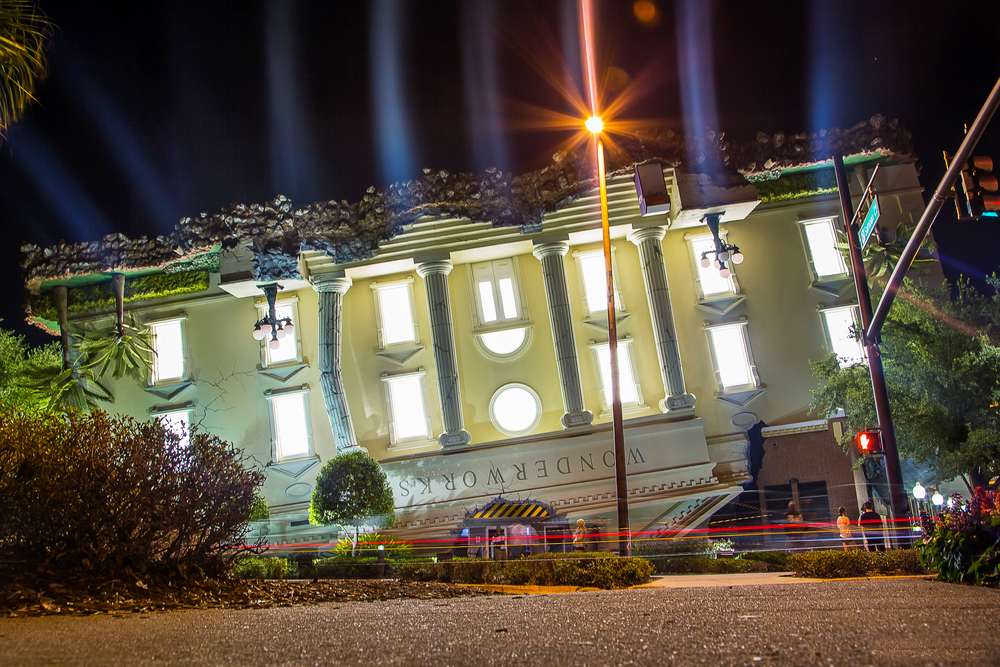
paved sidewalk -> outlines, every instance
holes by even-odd
[[[172,665],[311,666],[316,665],[501,667],[639,665],[884,665],[908,667],[927,665],[970,666],[997,665],[1000,658],[1000,591],[910,578],[886,578],[848,581],[808,581],[678,588],[655,587],[561,595],[520,595],[441,600],[336,603],[257,610],[208,610],[110,616],[0,619],[0,667],[47,665],[98,667]]]
[[[794,577],[790,572],[768,572],[766,573],[747,573],[708,575],[667,575],[654,577],[653,581],[637,588],[693,588],[723,586],[768,585],[785,584],[803,584],[824,582],[820,579]]]

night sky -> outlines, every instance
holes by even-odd
[[[555,84],[582,85],[575,2],[200,2],[129,3],[40,0],[40,7],[57,26],[49,52],[50,73],[37,94],[38,101],[0,147],[0,223],[8,233],[0,255],[5,296],[0,305],[3,326],[27,333],[20,310],[19,247],[22,240],[42,245],[97,239],[116,230],[130,236],[168,234],[181,217],[216,211],[233,202],[260,203],[282,193],[298,204],[330,199],[358,201],[366,188],[418,176],[422,167],[466,172],[492,166],[519,173],[544,166],[570,131],[530,129],[546,112],[575,113]],[[937,1],[655,2],[656,16],[643,23],[631,2],[598,2],[598,69],[610,83],[604,102],[626,93],[632,99],[621,117],[673,129],[709,126],[740,140],[752,140],[758,131],[792,133],[853,125],[877,113],[899,120],[913,135],[927,200],[944,172],[941,151],[954,152],[1000,74],[1000,2],[964,2],[961,12]],[[949,202],[933,227],[948,277],[963,273],[977,280],[998,269],[998,222],[958,222]],[[1000,158],[1000,119],[988,129],[977,152]]]

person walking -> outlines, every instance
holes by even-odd
[[[841,540],[845,551],[857,549],[851,532],[851,521],[846,515],[846,507],[839,507],[839,515],[836,523],[839,530]]]
[[[803,516],[799,511],[795,502],[791,500],[788,504],[788,511],[786,517],[785,531],[786,533],[786,549],[790,550],[803,544],[804,537],[803,533],[804,529],[804,520]]]
[[[863,504],[864,511],[860,516],[858,524],[861,529],[868,551],[872,552],[879,551],[885,551],[885,545],[883,533],[882,517],[874,509],[873,503],[870,499]]]
[[[584,519],[578,519],[577,526],[573,536],[573,546],[575,551],[585,551],[587,538],[587,533],[586,524]]]

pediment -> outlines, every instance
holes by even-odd
[[[149,386],[145,387],[145,391],[161,398],[169,402],[173,401],[179,397],[189,389],[194,386],[194,382],[187,380],[170,384]]]
[[[258,366],[258,373],[262,376],[270,378],[284,384],[299,374],[308,367],[308,363],[298,363],[288,365],[265,367]]]
[[[743,391],[720,393],[716,395],[717,399],[739,407],[744,407],[750,403],[765,391],[764,386]]]
[[[838,298],[844,295],[853,284],[853,280],[849,277],[845,279],[817,281],[811,283],[810,288],[820,294],[834,298]]]
[[[582,324],[605,333],[608,333],[608,327],[607,316],[604,314],[598,314],[589,316],[583,320]],[[616,311],[616,325],[626,321],[633,315],[629,312]]]
[[[414,346],[409,346],[376,351],[376,355],[402,367],[411,359],[416,355],[425,349],[425,345],[416,345]]]
[[[700,300],[696,305],[697,308],[710,313],[716,316],[723,316],[727,314],[746,299],[746,295],[738,294],[728,298],[708,300]]]
[[[296,479],[315,466],[319,464],[320,460],[318,456],[308,458],[282,462],[272,462],[267,465],[267,469],[281,474],[293,479]]]

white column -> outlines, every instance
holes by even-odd
[[[457,358],[450,304],[448,276],[454,266],[449,259],[417,263],[416,271],[424,281],[439,394],[444,430],[438,439],[440,445],[444,448],[466,445],[471,442],[471,435],[464,430]]]
[[[666,231],[664,227],[654,226],[638,229],[629,234],[628,239],[638,247],[660,369],[666,396],[658,405],[662,412],[694,409],[696,397],[686,391],[670,296],[665,264],[661,243]]]
[[[311,281],[318,294],[319,347],[318,362],[320,374],[320,383],[329,420],[338,452],[357,447],[357,440],[353,426],[342,376],[342,317],[343,297],[352,285],[351,279],[345,275],[323,274],[312,277]]]
[[[564,259],[569,247],[564,241],[534,245],[533,253],[542,263],[543,278],[556,357],[557,367],[565,413],[560,421],[564,429],[589,426],[593,421],[593,413],[585,409],[585,405],[574,331],[573,315],[568,293]]]

